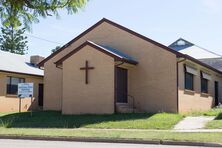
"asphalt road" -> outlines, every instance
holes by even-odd
[[[0,148],[198,148],[196,147],[178,146],[171,146],[157,145],[153,145],[135,144],[127,144],[109,143],[99,143],[81,142],[73,142],[55,141],[46,141],[28,140],[14,140],[4,139],[0,139]]]

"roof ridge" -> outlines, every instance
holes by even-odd
[[[197,60],[201,60],[214,59],[221,59],[222,61],[222,57],[218,57],[216,58],[205,58],[199,59]]]
[[[24,55],[13,53],[12,53],[8,51],[6,51],[0,50],[0,52],[7,54],[11,54],[17,56],[26,56],[24,53]]]
[[[192,45],[196,45],[195,44],[181,37],[169,45],[170,46],[175,43],[179,41],[180,40],[182,40]]]
[[[222,57],[222,55],[219,54],[207,49],[195,44],[194,43],[195,46],[204,50],[211,53],[216,55]]]

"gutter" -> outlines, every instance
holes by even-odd
[[[17,74],[21,75],[25,75],[39,77],[44,77],[44,73],[43,75],[32,74],[19,72],[16,72],[4,70],[0,70],[0,72],[9,73]]]

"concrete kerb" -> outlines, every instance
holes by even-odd
[[[125,139],[117,138],[119,139],[109,138],[97,138],[79,137],[51,137],[43,136],[45,137],[37,136],[27,136],[9,135],[0,135],[0,139],[9,139],[20,140],[18,139],[25,140],[34,140],[53,141],[67,141],[72,142],[70,141],[81,142],[93,142],[112,143],[119,143],[138,144],[148,144],[167,145],[175,145],[190,146],[194,146],[211,147],[222,147],[222,144],[217,143],[199,142],[183,141],[179,141],[161,140],[151,140],[133,139]]]

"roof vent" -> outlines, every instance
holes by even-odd
[[[41,62],[41,61],[45,59],[44,57],[38,55],[34,55],[30,57],[30,63],[35,66],[37,66],[37,64]]]
[[[177,43],[178,46],[181,46],[186,45],[186,42],[183,40],[179,40]]]

